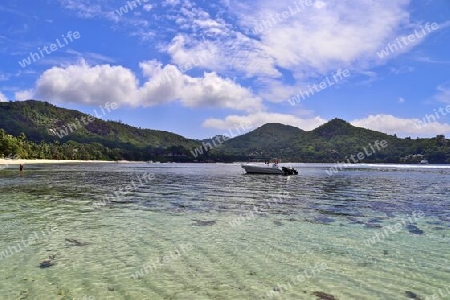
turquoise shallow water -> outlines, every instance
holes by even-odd
[[[450,185],[450,169],[445,167],[422,168],[399,166],[355,166],[330,176],[325,172],[328,165],[299,164],[300,175],[289,177],[244,175],[238,164],[85,164],[81,165],[44,165],[28,166],[21,177],[15,169],[0,170],[0,299],[334,299],[419,299],[450,290]],[[50,257],[49,267],[41,269],[39,264]],[[128,191],[114,198],[114,193],[128,186]],[[143,174],[152,174],[146,183],[142,178]]]

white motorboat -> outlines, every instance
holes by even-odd
[[[249,174],[263,174],[284,175],[297,175],[298,171],[291,167],[279,167],[277,163],[275,163],[271,165],[266,164],[262,165],[248,164],[242,164],[241,167]]]

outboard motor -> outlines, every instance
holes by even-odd
[[[298,175],[298,171],[291,167],[282,167],[282,171],[284,172],[284,175]]]

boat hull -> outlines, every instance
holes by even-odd
[[[249,165],[242,165],[242,168],[247,172],[245,173],[254,174],[269,174],[284,175],[284,171],[280,168],[276,167],[268,167]]]
[[[271,166],[273,167],[267,166],[261,166],[244,164],[240,166],[245,170],[247,174],[262,174],[283,175],[297,175],[298,171],[293,168],[289,167],[285,167]]]

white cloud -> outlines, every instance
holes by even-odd
[[[153,5],[151,4],[145,4],[143,7],[144,10],[146,11],[150,11],[153,7]]]
[[[203,78],[192,78],[184,75],[184,83],[181,90],[181,102],[188,106],[201,106],[205,107],[209,106],[216,107],[223,107],[231,109],[250,111],[257,111],[262,109],[261,99],[253,95],[251,91],[241,86],[229,79],[220,78],[216,73],[205,73]]]
[[[435,64],[450,64],[450,61],[436,60],[426,56],[418,56],[413,59],[420,62]]]
[[[450,103],[450,84],[445,84],[437,87],[438,92],[439,93],[435,95],[435,99],[441,102],[448,103]]]
[[[413,72],[415,70],[414,67],[400,66],[402,67],[392,67],[390,68],[390,72],[397,75],[400,74]]]
[[[29,100],[33,99],[34,93],[34,91],[32,90],[23,90],[15,92],[15,97],[16,101],[22,101]]]
[[[450,124],[435,122],[426,123],[426,125],[421,126],[419,122],[423,122],[424,120],[400,118],[390,115],[379,114],[377,115],[370,115],[367,117],[362,119],[358,119],[351,122],[352,125],[386,133],[389,134],[396,134],[399,136],[410,136],[414,139],[417,135],[421,137],[428,136],[434,136],[440,134],[450,133]]]
[[[450,124],[434,122],[427,123],[421,126],[419,122],[424,120],[400,118],[390,115],[383,115],[370,115],[365,118],[352,121],[351,125],[390,134],[395,134],[400,137],[412,136],[412,138],[418,137],[432,137],[441,134],[450,134]],[[279,123],[294,126],[307,131],[310,131],[327,122],[328,121],[318,116],[313,117],[303,116],[264,112],[259,112],[246,115],[230,115],[223,119],[211,118],[204,121],[203,127],[221,129],[233,128],[233,126],[242,122],[249,122],[255,126],[260,126],[267,123]]]
[[[253,94],[251,90],[245,88],[229,79],[223,78],[213,72],[205,74],[201,77],[191,77],[183,73],[174,65],[163,66],[160,62],[153,60],[140,63],[140,67],[147,80],[140,86],[135,74],[130,70],[121,66],[100,65],[90,66],[84,62],[66,67],[54,67],[44,72],[37,81],[35,90],[38,97],[45,100],[60,103],[65,102],[92,105],[100,105],[107,101],[111,101],[121,104],[135,106],[151,106],[176,101],[187,107],[218,107],[236,110],[257,111],[264,109],[261,99]]]
[[[136,105],[136,93],[138,81],[133,73],[128,69],[121,66],[99,65],[91,67],[84,62],[76,65],[71,65],[67,67],[54,67],[46,71],[41,75],[36,84],[36,95],[42,99],[62,103],[62,102],[77,103],[91,105],[100,105],[107,101],[111,101],[119,103],[126,103],[132,105]]]
[[[170,5],[173,6],[178,5],[180,2],[180,0],[164,0],[163,3],[164,6]]]
[[[401,96],[398,100],[399,103],[404,103],[406,100],[402,97]]]
[[[342,0],[312,0],[313,4],[297,11],[292,0],[263,0],[251,3],[239,0],[225,1],[228,5],[225,18],[222,13],[212,19],[209,14],[188,1],[183,4],[180,12],[173,16],[181,28],[191,30],[192,34],[179,35],[164,49],[171,57],[173,64],[183,64],[201,50],[214,49],[214,59],[206,61],[199,67],[217,72],[224,76],[257,79],[253,86],[258,89],[257,94],[264,99],[277,102],[290,97],[287,91],[295,91],[313,79],[323,77],[338,69],[349,69],[351,74],[360,74],[368,71],[372,66],[385,63],[396,55],[391,55],[381,61],[376,52],[386,47],[388,43],[405,34],[409,34],[420,25],[411,23],[408,11],[409,0],[392,1],[388,0],[364,1]],[[279,20],[271,21],[271,17],[287,11],[289,15],[286,19],[281,16]],[[285,78],[293,77],[296,83],[285,85]],[[255,22],[263,29],[255,33]],[[206,41],[199,39],[203,34],[211,40]],[[263,23],[271,25],[264,29]],[[365,83],[374,82],[375,77]],[[296,13],[290,15],[290,9]],[[236,20],[237,26],[230,19]],[[284,95],[278,96],[281,90]]]
[[[114,23],[113,27],[114,30],[121,29],[126,29],[131,36],[137,36],[144,41],[154,38],[155,32],[150,30],[152,23],[148,21],[148,14],[142,15],[142,10],[149,12],[155,7],[151,4],[146,4],[142,5],[144,1],[140,2],[136,1],[122,1],[111,3],[111,1],[97,0],[59,0],[63,8],[75,12],[76,15],[81,18],[92,19],[105,19]],[[120,10],[127,8],[126,12]],[[130,4],[133,9],[130,9]],[[131,3],[134,2],[135,5]]]
[[[8,100],[5,95],[1,92],[0,93],[0,102],[7,102]]]
[[[292,1],[288,0],[281,0],[274,2],[270,0],[264,0],[246,7],[241,5],[238,15],[242,24],[253,32],[256,20],[258,26],[262,26],[262,30],[256,34],[259,38],[267,54],[275,58],[277,65],[292,71],[301,79],[303,74],[316,73],[325,74],[338,68],[353,67],[359,69],[371,61],[376,60],[376,52],[389,41],[396,38],[398,33],[407,28],[409,16],[407,10],[408,0],[393,1],[387,0],[377,0],[381,4],[374,9],[372,1],[313,1],[314,5],[301,9],[296,13],[285,18],[280,17],[281,21],[274,22],[269,18],[285,11],[289,12],[289,7],[294,8]],[[321,2],[333,5],[318,5]],[[230,1],[232,6],[238,1]],[[269,23],[274,26],[263,26]]]
[[[167,53],[171,56],[172,62],[179,65],[183,65],[196,60],[198,67],[230,75],[237,72],[238,74],[248,78],[258,76],[273,78],[277,78],[281,77],[281,73],[275,68],[275,60],[264,52],[259,42],[252,40],[245,36],[238,33],[234,39],[223,38],[208,40],[203,38],[198,40],[182,35],[176,36],[166,48]]]
[[[94,3],[90,0],[60,0],[61,5],[65,8],[67,9],[76,11],[78,16],[85,18],[91,18],[103,16],[105,15],[105,12],[101,5],[97,3]]]
[[[178,35],[174,37],[171,43],[167,48],[167,52],[172,56],[172,62],[178,65],[183,66],[188,63],[211,70],[213,65],[215,65],[216,54],[218,50],[216,46],[209,42],[205,41],[201,43],[198,43],[190,48],[189,50],[185,48],[185,43],[194,43],[196,42],[183,35]]]
[[[178,100],[184,105],[188,107],[220,107],[238,110],[253,111],[257,111],[263,109],[262,100],[247,89],[229,79],[222,78],[214,72],[210,73],[204,73],[203,77],[195,78],[182,73],[175,65],[167,65],[163,67],[161,63],[154,61],[142,62],[140,66],[145,76],[149,78],[147,82],[140,88],[139,95],[141,104],[146,105],[151,105]]]
[[[213,118],[205,120],[202,127],[222,129],[233,128],[233,126],[242,122],[250,122],[252,125],[257,127],[267,123],[279,123],[294,126],[307,131],[312,130],[317,127],[325,123],[327,121],[319,116],[311,118],[300,118],[297,116],[277,113],[260,112],[247,115],[232,115],[228,116],[224,119],[217,119]]]
[[[84,60],[89,63],[91,64],[106,63],[114,63],[117,61],[116,60],[110,57],[103,55],[99,53],[89,52],[82,53],[72,49],[67,49],[65,53],[76,56],[78,60]]]
[[[6,74],[2,73],[1,75],[0,73],[0,81],[7,81],[11,76],[11,74]]]

